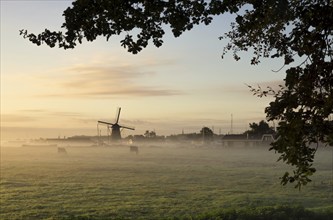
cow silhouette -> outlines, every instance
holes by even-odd
[[[58,147],[57,152],[58,150],[58,154],[67,154],[67,152],[65,148],[63,147]]]
[[[135,152],[137,155],[139,153],[139,149],[138,146],[130,146],[130,152]]]

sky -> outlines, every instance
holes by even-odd
[[[107,41],[101,37],[93,42],[85,42],[72,50],[66,50],[34,45],[19,35],[19,30],[24,29],[37,34],[46,29],[59,30],[64,21],[63,12],[73,1],[62,0],[34,1],[1,0],[1,139],[55,138],[60,136],[87,135],[97,135],[97,120],[114,122],[117,107],[122,107],[119,124],[135,127],[135,131],[123,130],[122,136],[142,134],[147,130],[153,130],[159,135],[199,132],[203,125],[212,128],[216,134],[239,133],[244,132],[250,123],[265,120],[264,110],[273,97],[261,98],[252,95],[246,85],[274,86],[282,83],[284,72],[272,72],[283,66],[281,60],[264,60],[257,66],[250,65],[251,54],[243,53],[241,61],[235,61],[230,52],[223,60],[221,56],[223,48],[229,41],[217,39],[230,29],[230,23],[233,19],[232,15],[217,16],[209,26],[201,25],[175,39],[167,27],[164,43],[160,48],[149,46],[137,55],[129,54],[120,44],[121,37],[112,37]],[[102,134],[106,134],[106,129],[101,128]],[[231,132],[231,117],[234,124]]]

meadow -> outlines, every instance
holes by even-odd
[[[270,210],[277,211],[283,211],[285,216],[291,210],[299,209],[303,212],[320,213],[318,219],[322,217],[331,218],[333,214],[332,161],[332,149],[319,149],[315,164],[317,171],[313,177],[313,181],[300,191],[291,185],[281,186],[279,178],[289,167],[281,162],[276,162],[277,156],[274,152],[268,151],[268,147],[246,148],[236,147],[232,148],[214,147],[175,146],[174,144],[167,144],[163,146],[155,145],[139,146],[140,150],[139,154],[131,153],[128,146],[119,147],[66,147],[68,154],[57,154],[57,147],[1,147],[0,215],[0,219],[147,219],[250,219],[245,217],[248,210],[260,213]],[[243,213],[243,218],[232,218],[222,217],[228,213],[232,216],[238,213]]]

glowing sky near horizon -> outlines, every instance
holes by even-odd
[[[227,15],[216,18],[210,26],[201,25],[175,39],[168,29],[162,47],[149,46],[137,55],[132,55],[119,45],[120,37],[111,37],[108,42],[103,38],[77,46],[74,50],[66,50],[44,46],[39,47],[22,38],[18,33],[21,28],[37,34],[45,29],[59,30],[64,20],[62,14],[72,1],[1,1],[1,131],[3,137],[15,137],[28,138],[68,136],[77,134],[96,135],[96,126],[97,120],[113,121],[117,107],[122,107],[120,124],[134,126],[136,131],[125,131],[123,135],[136,134],[143,134],[145,130],[155,130],[158,135],[178,134],[183,130],[187,133],[200,131],[203,126],[214,127],[216,133],[230,133],[230,118],[232,113],[234,123],[233,128],[234,132],[241,132],[248,128],[249,123],[265,119],[264,109],[272,99],[254,97],[245,84],[256,85],[276,85],[284,78],[283,70],[277,73],[270,71],[279,69],[282,65],[282,61],[263,60],[259,66],[250,66],[250,54],[244,54],[239,62],[234,61],[231,53],[221,60],[222,51],[227,42],[218,40],[229,28],[233,16]]]

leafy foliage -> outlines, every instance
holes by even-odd
[[[111,36],[125,34],[120,44],[133,54],[138,53],[151,42],[158,48],[163,44],[164,29],[168,25],[176,38],[184,32],[192,29],[194,25],[204,24],[208,25],[215,16],[225,13],[233,13],[237,15],[235,22],[231,24],[232,30],[220,38],[227,38],[231,41],[226,45],[222,54],[222,59],[228,51],[232,51],[235,60],[239,60],[241,51],[253,50],[253,56],[250,62],[253,65],[259,64],[262,58],[280,58],[284,60],[284,67],[287,66],[285,81],[278,91],[271,89],[266,90],[251,88],[254,93],[261,97],[271,94],[275,99],[266,109],[267,119],[271,121],[275,120],[279,122],[278,132],[281,138],[273,144],[271,149],[281,154],[280,159],[296,168],[293,174],[286,173],[282,178],[282,183],[295,182],[297,187],[307,184],[315,170],[312,166],[316,149],[311,146],[320,142],[333,147],[333,123],[331,119],[333,115],[333,51],[332,47],[333,35],[333,0],[214,0],[206,1],[172,0],[168,1],[158,0],[151,1],[141,0],[78,0],[73,2],[73,6],[64,11],[65,22],[62,26],[67,32],[45,30],[37,35],[21,30],[23,37],[38,45],[44,43],[51,47],[58,46],[65,49],[73,48],[84,39],[88,41],[93,41],[99,36],[103,36],[108,40]]]
[[[266,122],[262,120],[258,123],[258,124],[254,122],[249,124],[250,130],[246,131],[245,133],[251,136],[263,137],[262,136],[262,135],[267,134],[274,134],[275,132],[273,128],[269,126],[270,125]]]
[[[212,1],[209,5],[205,0],[195,1],[162,1],[156,0],[152,1],[140,0],[94,0],[78,0],[73,2],[73,8],[68,8],[64,11],[65,23],[61,26],[67,30],[65,33],[53,31],[47,29],[42,33],[37,35],[29,33],[25,30],[21,30],[21,34],[32,42],[38,45],[44,43],[51,47],[58,45],[61,48],[68,49],[73,48],[85,38],[88,41],[93,41],[99,36],[104,36],[108,41],[111,36],[126,33],[124,38],[121,42],[121,45],[134,55],[147,46],[150,39],[156,47],[160,47],[163,43],[164,25],[169,25],[175,37],[180,36],[184,31],[192,29],[194,25],[202,23],[209,24],[212,20],[212,15],[220,13],[228,10],[227,5],[217,1]]]

